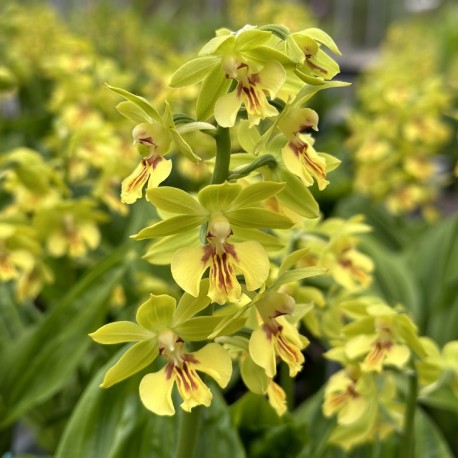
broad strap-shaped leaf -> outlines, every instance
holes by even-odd
[[[77,367],[91,342],[87,334],[100,324],[105,314],[108,300],[133,258],[127,251],[127,247],[122,247],[91,270],[66,294],[53,310],[36,325],[26,332],[10,346],[6,347],[0,356],[2,375],[0,379],[0,425],[4,427],[10,424],[30,408],[46,400],[64,386],[68,377]]]
[[[170,417],[162,417],[149,413],[141,403],[137,394],[140,381],[145,374],[146,370],[108,389],[101,389],[99,386],[107,369],[113,365],[121,354],[117,354],[101,368],[83,394],[68,423],[58,447],[55,458],[83,457],[88,458],[114,458],[139,457],[171,458],[174,454],[177,444],[177,432],[183,413],[177,408],[177,415]],[[245,458],[244,451],[230,418],[227,406],[219,391],[212,387],[213,399],[210,407],[202,410],[202,420],[201,427],[205,434],[200,434],[196,447],[196,456],[203,458],[214,458],[215,454],[221,458]],[[154,364],[152,370],[158,370],[160,365]],[[175,401],[177,406],[180,401]]]

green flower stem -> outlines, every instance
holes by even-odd
[[[400,455],[404,458],[412,458],[414,455],[414,444],[415,446],[414,427],[415,414],[418,394],[418,381],[416,372],[413,368],[409,376],[409,389],[407,401],[407,406],[405,414],[404,427],[404,432],[400,448]]]
[[[216,144],[216,154],[215,165],[211,179],[210,184],[219,184],[225,182],[228,177],[229,173],[229,169],[231,149],[231,142],[229,129],[218,126],[215,136]]]
[[[195,450],[199,433],[200,426],[203,407],[197,406],[192,409],[190,413],[184,412],[182,413],[179,431],[178,443],[174,458],[193,458],[195,454]]]
[[[202,411],[203,407],[199,406],[192,409],[190,413],[183,413],[181,419],[179,430],[178,444],[176,449],[175,458],[192,458],[195,452],[195,448],[200,428]],[[216,154],[215,165],[210,184],[219,184],[225,182],[229,174],[229,170],[231,147],[230,133],[228,128],[218,126],[215,134],[216,148]]]

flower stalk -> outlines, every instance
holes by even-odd
[[[414,429],[415,415],[418,393],[418,379],[416,371],[412,369],[407,376],[409,381],[407,403],[404,422],[404,432],[400,448],[400,456],[407,458],[411,458],[414,456],[415,442],[415,434]]]
[[[201,406],[197,406],[189,412],[182,412],[177,447],[175,454],[175,458],[193,458],[195,455],[195,449],[201,423],[201,416],[203,408]]]
[[[229,174],[230,156],[231,150],[231,142],[229,128],[218,126],[215,137],[216,143],[216,152],[215,165],[213,173],[211,179],[210,184],[220,184],[224,182],[227,178]]]

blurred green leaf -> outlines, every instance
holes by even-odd
[[[303,421],[298,421],[292,416],[287,414],[282,417],[278,416],[265,397],[248,392],[233,405],[231,407],[231,413],[234,423],[238,429],[247,451],[247,456],[251,458],[282,458],[295,457],[308,439],[307,430]]]
[[[422,314],[423,312],[420,306],[421,298],[413,271],[409,267],[403,254],[399,252],[394,252],[386,248],[379,242],[375,239],[370,237],[365,237],[361,245],[362,250],[368,254],[375,261],[374,283],[372,288],[383,297],[386,301],[392,305],[399,303],[403,305],[412,312],[417,323],[421,323]]]
[[[97,374],[81,398],[69,422],[58,449],[55,458],[83,457],[88,458],[123,458],[128,457],[145,458],[149,457],[162,458],[169,458],[173,457],[177,441],[180,418],[183,413],[181,409],[177,408],[177,415],[170,417],[157,416],[150,412],[142,405],[138,395],[138,385],[145,371],[109,389],[103,389],[99,387],[105,371],[119,358],[117,353]],[[201,429],[206,433],[199,435],[195,456],[202,458],[212,458],[216,456],[223,458],[244,458],[244,453],[236,433],[231,425],[227,407],[218,389],[212,389],[214,398],[210,408],[203,408]]]
[[[0,284],[0,350],[10,341],[18,336],[23,330],[23,324],[19,312],[18,304],[14,301],[12,291],[5,283]]]
[[[418,292],[422,300],[423,318],[425,333],[436,340],[441,345],[447,342],[458,338],[458,214],[436,224],[423,233],[410,247],[407,251],[407,267],[417,280]]]
[[[55,308],[37,325],[26,330],[14,344],[6,347],[0,358],[1,373],[0,378],[0,427],[7,426],[30,408],[47,399],[64,386],[69,376],[81,361],[90,342],[87,334],[97,328],[104,316],[107,302],[113,289],[117,285],[132,257],[127,255],[125,246],[108,257],[92,270],[75,285]]]
[[[425,405],[435,407],[439,409],[447,410],[453,412],[458,415],[458,400],[451,389],[447,386],[441,386],[436,390],[429,394],[420,398],[420,402]]]

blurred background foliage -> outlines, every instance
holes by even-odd
[[[325,216],[348,217],[362,213],[374,232],[361,237],[361,249],[372,257],[376,265],[371,291],[380,295],[391,305],[402,303],[413,313],[422,335],[430,336],[441,345],[458,338],[458,218],[457,214],[458,44],[458,9],[455,1],[423,0],[340,0],[289,2],[242,0],[156,1],[2,1],[0,5],[0,331],[0,456],[19,456],[145,456],[139,445],[153,427],[158,431],[147,443],[158,456],[169,456],[156,441],[160,434],[173,444],[173,421],[157,423],[131,398],[133,383],[125,384],[108,393],[97,388],[104,366],[115,355],[114,350],[91,346],[87,334],[105,321],[128,319],[150,290],[171,294],[166,268],[149,265],[140,258],[140,248],[127,238],[156,215],[142,202],[129,209],[119,202],[119,185],[136,164],[129,126],[114,109],[118,99],[103,86],[105,82],[145,96],[154,106],[170,99],[176,110],[190,111],[194,88],[170,91],[167,84],[170,75],[222,26],[236,30],[246,24],[282,23],[294,31],[318,25],[332,36],[342,51],[340,79],[354,83],[349,88],[318,94],[312,106],[321,116],[316,145],[344,162],[331,176],[331,185],[316,197]],[[226,396],[231,401],[236,401],[230,412],[221,399],[207,412],[208,435],[200,450],[223,450],[220,456],[264,456],[342,456],[324,444],[328,425],[318,408],[319,389],[331,368],[321,357],[323,350],[317,342],[308,348],[308,362],[296,388],[298,409],[294,415],[280,421],[259,397],[241,397],[235,387]],[[441,391],[426,401],[418,418],[417,437],[431,434],[431,441],[422,445],[424,454],[457,452],[458,404]],[[167,184],[183,183],[190,190],[209,173],[206,167],[189,169],[185,166],[174,171]],[[394,444],[387,442],[378,456],[392,456]],[[194,141],[193,147],[206,157],[209,146]],[[361,448],[351,456],[368,456],[368,448]],[[114,405],[110,418],[103,405]],[[134,425],[128,420],[134,416],[140,418]],[[103,433],[96,425],[104,421]]]

